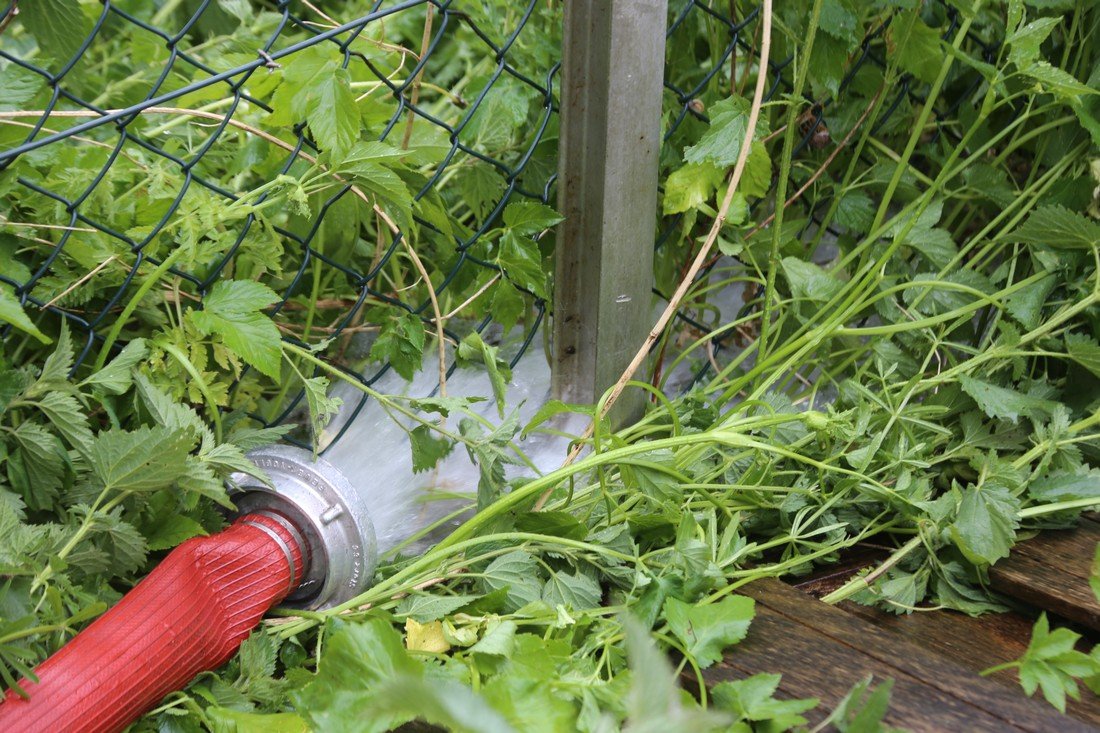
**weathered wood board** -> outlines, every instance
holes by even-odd
[[[1100,607],[1089,585],[1088,580],[1096,546],[1100,539],[1100,523],[1085,518],[1076,529],[1047,531],[1032,539],[1019,543],[1009,557],[996,564],[990,571],[990,581],[995,590],[1030,605],[1100,632]]]
[[[880,681],[892,677],[894,685],[888,723],[915,731],[1076,731],[1097,730],[1088,723],[1061,716],[1056,711],[998,682],[980,677],[973,671],[921,643],[881,627],[857,615],[822,603],[801,591],[777,581],[769,580],[750,584],[741,591],[757,600],[757,614],[748,638],[729,652],[724,660],[704,673],[707,686],[761,672],[775,672],[784,675],[779,690],[788,697],[818,697],[826,710],[837,704],[854,683],[870,674]]]

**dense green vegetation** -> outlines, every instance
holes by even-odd
[[[1085,0],[809,1],[776,7],[770,57],[785,80],[765,105],[710,269],[683,301],[692,324],[673,323],[633,390],[662,385],[678,364],[711,368],[686,395],[655,398],[641,422],[619,430],[598,419],[585,456],[542,478],[504,483],[511,439],[562,410],[598,414],[594,406],[547,405],[535,423],[481,435],[475,423],[435,417],[467,410],[464,400],[378,398],[426,423],[412,434],[423,466],[462,442],[486,469],[470,500],[480,511],[425,555],[387,558],[372,589],[338,610],[270,618],[223,671],[203,676],[138,723],[137,730],[386,730],[418,716],[464,731],[781,730],[800,727],[816,701],[777,701],[774,675],[720,685],[699,700],[674,687],[675,671],[699,672],[752,630],[753,604],[736,590],[757,577],[807,574],[861,541],[885,548],[883,564],[831,594],[903,613],[940,607],[977,615],[1002,608],[985,575],[1031,529],[1065,526],[1100,499],[1100,158],[1098,10]],[[546,275],[556,214],[536,198],[516,196],[494,211],[511,184],[541,195],[555,164],[556,120],[533,148],[546,113],[539,90],[506,73],[480,101],[459,137],[465,145],[427,194],[413,199],[453,149],[443,127],[402,117],[383,143],[376,142],[400,108],[379,78],[410,79],[429,18],[423,5],[370,25],[351,42],[349,66],[335,43],[308,47],[255,72],[229,126],[192,169],[236,200],[190,182],[177,160],[128,144],[79,208],[95,228],[41,188],[73,201],[110,158],[119,133],[110,125],[25,154],[0,173],[0,321],[8,323],[0,365],[0,673],[7,687],[129,588],[169,547],[222,526],[226,475],[251,468],[246,450],[288,436],[308,441],[338,407],[326,394],[341,369],[385,363],[411,377],[446,327],[460,339],[481,319],[530,328],[552,286]],[[748,125],[761,24],[750,20],[732,57],[724,17],[746,20],[756,2],[702,2],[713,14],[673,1],[667,82],[692,95],[667,94],[657,286],[667,296],[681,280],[716,215]],[[474,27],[501,44],[526,11],[516,3],[470,0],[428,64],[416,94],[437,119],[458,125],[497,66]],[[144,99],[173,53],[151,33],[112,15],[65,79],[67,88],[107,110]],[[103,11],[92,1],[28,2],[0,34],[0,49],[57,73]],[[273,3],[220,0],[184,36],[188,50],[216,71],[249,63],[280,22]],[[234,102],[224,86],[208,86],[141,115],[128,129],[184,160],[201,150]],[[1025,687],[1059,706],[1083,684],[1100,688],[1100,655],[1068,654],[1066,634],[1041,623],[1020,671]],[[43,76],[0,60],[0,150],[20,145],[53,93]],[[561,3],[540,1],[508,54],[509,63],[542,84],[558,56]],[[889,699],[888,680],[859,685],[831,718],[839,730],[874,730]],[[151,26],[183,28],[197,2],[119,3]],[[35,299],[82,318],[103,314],[90,331],[16,295],[33,278]],[[205,73],[175,62],[164,89],[183,88]],[[367,3],[325,3],[337,23],[368,13]],[[499,370],[494,349],[468,336],[469,357]],[[83,121],[63,102],[45,126],[58,131]],[[746,293],[737,316],[721,312],[723,289]],[[414,314],[395,303],[418,307],[449,276],[436,304]],[[368,352],[342,327],[375,333]],[[331,21],[293,2],[294,11],[326,28]],[[289,411],[302,389],[311,415]],[[300,131],[317,146],[294,154]],[[273,53],[308,34],[283,36]]]

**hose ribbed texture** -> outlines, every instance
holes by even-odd
[[[221,534],[185,541],[129,593],[120,602],[35,669],[40,682],[22,681],[28,700],[9,690],[0,706],[0,731],[7,733],[103,733],[120,731],[171,692],[182,688],[200,672],[215,669],[227,661],[267,611],[290,591],[292,574],[286,551],[291,551],[295,579],[302,578],[303,552],[287,530],[267,516],[247,515]],[[280,537],[287,550],[268,533],[253,524],[262,524]]]

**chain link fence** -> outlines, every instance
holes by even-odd
[[[34,321],[62,318],[80,343],[76,369],[106,347],[124,345],[136,322],[154,326],[206,301],[222,278],[259,280],[280,296],[267,306],[285,338],[300,343],[330,339],[327,355],[343,365],[369,350],[369,334],[394,313],[414,315],[432,332],[441,308],[448,316],[445,337],[453,346],[469,330],[485,331],[493,320],[488,308],[463,308],[501,277],[490,233],[511,201],[548,201],[555,171],[553,86],[557,65],[543,4],[415,1],[358,3],[179,1],[77,4],[80,15],[50,19],[34,3],[11,1],[0,9],[0,75],[6,79],[0,103],[0,277]],[[358,182],[325,156],[321,139],[334,136],[316,110],[340,104],[350,94],[366,139],[385,143],[381,158],[409,151],[404,167],[373,165]],[[545,311],[544,297],[516,283],[510,308],[527,327],[514,359],[532,339]],[[278,409],[253,414],[266,424],[280,423],[299,409],[303,395],[278,401]],[[162,274],[165,308],[158,312],[144,296]],[[311,75],[303,92],[284,91],[293,77]],[[256,407],[251,396],[234,394],[222,403]],[[370,384],[389,368],[383,363],[360,376]]]
[[[514,363],[532,341],[547,311],[546,293],[499,267],[499,230],[506,206],[517,201],[551,202],[556,160],[555,79],[559,67],[559,6],[548,2],[509,3],[424,0],[362,4],[185,0],[86,3],[70,27],[51,27],[31,3],[10,0],[0,11],[0,179],[0,278],[34,320],[63,319],[80,341],[78,365],[126,342],[139,326],[182,320],[182,308],[200,307],[223,279],[258,280],[280,296],[267,306],[285,339],[302,344],[330,339],[325,356],[372,384],[390,365],[362,366],[381,322],[411,314],[431,333],[444,313],[449,369],[454,369],[453,346],[470,330],[485,332],[501,320],[524,324],[523,335],[508,353]],[[674,0],[670,5],[664,124],[666,154],[679,150],[708,122],[706,101],[744,92],[758,59],[759,9],[753,2]],[[847,55],[844,77],[807,95],[796,156],[788,191],[796,191],[858,120],[834,103],[849,94],[873,95],[886,63],[888,18]],[[364,140],[378,140],[393,159],[406,150],[400,171],[374,164],[367,182],[329,158],[320,139],[336,136],[313,113],[338,99],[290,93],[289,78],[310,75],[309,84],[352,97]],[[831,216],[836,207],[827,176],[799,197],[800,238],[815,244],[845,234]],[[736,311],[692,297],[679,312],[678,329],[698,337],[759,308],[761,291],[749,289]],[[913,121],[923,84],[905,75],[865,122],[873,136]],[[692,257],[692,230],[679,215],[659,217],[658,264],[673,274]],[[233,392],[220,402],[247,409],[264,424],[284,422],[301,409],[304,395],[281,394],[261,409],[256,395]],[[793,58],[782,51],[769,62],[769,100],[792,90]],[[746,268],[735,256],[712,259],[699,278],[700,291],[725,267]],[[958,109],[943,109],[925,143],[933,150]],[[950,5],[935,5],[945,39],[954,33],[959,19]],[[751,334],[728,329],[713,338],[713,349],[728,349]],[[988,60],[997,48],[990,39],[967,38],[967,51]],[[715,361],[696,357],[687,385],[702,379]],[[774,206],[776,175],[756,206]],[[153,286],[164,293],[160,310],[144,299]],[[866,146],[858,153],[872,163],[881,152]],[[659,276],[655,295],[665,299],[669,289]],[[509,284],[506,298],[493,294],[499,282]],[[668,343],[661,342],[656,382]],[[956,83],[979,84],[977,74]]]
[[[824,261],[835,255],[835,247],[821,246],[823,242],[836,242],[846,231],[834,221],[836,203],[829,176],[807,183],[820,164],[842,173],[850,161],[847,152],[833,160],[828,157],[852,129],[869,126],[871,138],[884,138],[915,122],[927,85],[906,72],[890,90],[881,86],[889,55],[887,32],[894,17],[886,15],[883,21],[870,29],[855,48],[844,52],[843,76],[835,80],[835,88],[818,88],[804,92],[805,110],[798,118],[799,134],[792,151],[796,161],[787,186],[788,195],[809,186],[794,202],[793,216],[803,223],[793,235]],[[667,41],[664,131],[666,148],[679,151],[687,140],[698,139],[698,125],[709,123],[705,102],[729,94],[751,95],[759,40],[759,5],[701,0],[672,1]],[[654,384],[664,383],[667,391],[678,392],[700,382],[716,367],[716,353],[733,356],[756,335],[748,328],[722,329],[723,325],[758,312],[763,302],[763,286],[714,287],[725,279],[720,271],[746,273],[751,266],[736,256],[714,255],[697,277],[694,298],[690,293],[666,339],[674,339],[678,332],[686,343],[713,333],[706,346],[708,353],[685,361],[676,376],[662,372],[667,350],[684,352],[668,342],[658,345]],[[980,74],[969,70],[950,80],[961,92],[951,95],[952,105],[936,109],[935,128],[923,137],[916,159],[918,166],[928,159],[921,153],[936,154],[942,134],[956,141],[960,138],[952,123],[963,101],[983,83]],[[674,259],[670,272],[675,276],[684,271],[695,253],[683,228],[684,215],[678,214],[661,219],[657,240],[658,271],[662,257]],[[769,65],[766,102],[793,91],[794,56],[786,49],[775,54]],[[950,43],[959,26],[959,12],[952,6],[938,0],[925,8],[929,21],[937,25],[942,38]],[[988,63],[995,58],[999,43],[969,31],[963,50]],[[861,120],[849,109],[841,109],[838,101],[854,96],[872,99],[881,94],[883,98],[868,118]],[[881,150],[872,144],[859,150],[860,162],[871,168],[883,159]],[[753,205],[774,208],[778,170],[774,170],[768,192]],[[660,284],[660,276],[653,295],[665,303],[676,282]],[[690,63],[676,63],[686,47],[695,51]],[[816,46],[831,40],[820,29]],[[706,39],[707,47],[699,51],[699,38]]]

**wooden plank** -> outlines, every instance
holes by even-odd
[[[892,666],[821,634],[812,629],[767,608],[760,608],[749,635],[721,663],[703,672],[708,686],[727,680],[744,678],[762,672],[782,674],[779,691],[786,698],[817,698],[822,706],[806,714],[812,725],[818,724],[839,702],[855,683],[872,674],[877,685],[893,678],[890,711],[885,722],[919,733],[935,731],[1021,731],[1026,729],[1014,726],[949,694],[944,693]]]
[[[1100,525],[1094,521],[1086,520],[1081,522],[1077,528],[1069,530],[1053,530],[1045,531],[1033,538],[1019,543],[1012,550],[1013,554],[1023,554],[1040,563],[1053,568],[1065,574],[1078,578],[1088,579],[1090,575],[1091,565],[1097,545],[1100,541]]]
[[[1100,606],[1088,583],[1087,577],[1072,574],[1022,552],[1017,552],[989,569],[992,588],[1006,595],[1095,630],[1100,630]]]
[[[919,612],[907,615],[898,615],[867,606],[846,602],[838,606],[843,610],[872,624],[886,633],[924,647],[930,651],[954,661],[972,672],[977,672],[1019,657],[1027,650],[1032,621],[1016,613],[992,614],[975,617],[952,611]],[[1020,689],[1014,670],[1005,670],[988,678],[1001,682],[1013,689]]]
[[[1088,725],[1064,717],[1017,692],[984,678],[912,641],[887,632],[840,609],[816,601],[804,593],[779,582],[768,580],[747,585],[742,592],[758,600],[757,618],[747,640],[733,649],[720,670],[708,673],[708,683],[732,675],[770,671],[785,674],[785,694],[803,697],[818,696],[828,705],[834,705],[853,683],[870,672],[878,678],[893,677],[896,681],[893,724],[916,730],[1092,730]]]
[[[644,340],[652,322],[653,253],[656,228],[659,153],[661,145],[662,74],[664,59],[667,0],[570,0],[565,3],[559,154],[559,208],[564,218],[556,241],[552,379],[554,396],[567,402],[593,403],[619,378]],[[617,422],[638,418],[644,406],[644,392],[628,389],[612,413]]]
[[[865,620],[888,633],[915,643],[976,673],[1007,661],[1019,658],[1026,650],[1030,637],[1033,620],[1017,613],[997,613],[974,617],[951,611],[942,611],[896,615],[871,607],[846,602],[839,605],[841,609]],[[1067,700],[1067,714],[1071,717],[1100,727],[1100,698],[1083,689],[1082,701]],[[1003,670],[986,678],[1001,684],[1018,695],[1023,693],[1015,670]]]

